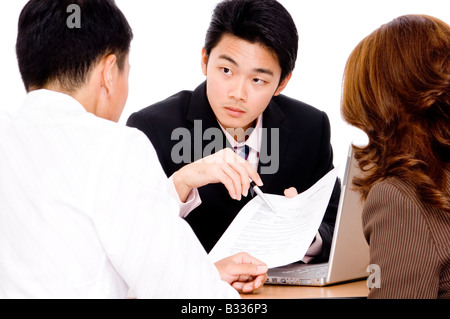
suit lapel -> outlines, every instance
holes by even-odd
[[[189,129],[191,134],[193,157],[194,161],[203,158],[203,154],[204,150],[208,150],[209,144],[213,143],[222,146],[217,151],[225,147],[232,148],[222,131],[218,123],[214,113],[208,101],[206,93],[206,82],[204,82],[194,90],[191,99],[187,116],[187,120],[191,126]],[[209,129],[213,129],[209,131],[218,134],[210,140],[204,138],[204,132]]]
[[[285,116],[281,109],[272,98],[268,106],[263,114],[263,134],[261,146],[260,159],[258,167],[258,171],[264,184],[262,188],[263,191],[270,192],[270,186],[276,173],[283,164],[283,159],[286,153],[289,144],[290,134],[281,124],[285,118]]]

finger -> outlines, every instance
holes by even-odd
[[[240,293],[244,293],[243,292],[244,283],[238,282],[233,282],[231,285],[232,287]]]
[[[242,264],[236,264],[230,272],[230,275],[236,276],[237,278],[242,280],[236,280],[239,281],[243,281],[242,278],[256,277],[261,275],[265,275],[267,273],[268,269],[269,268],[265,265],[261,265],[246,263]]]
[[[257,172],[251,165],[248,161],[244,161],[244,163],[242,163],[246,170],[249,178],[253,181],[254,181],[256,185],[261,186],[259,187],[263,186],[263,183],[261,178]]]
[[[234,189],[236,198],[241,201],[242,193],[242,186],[240,173],[234,169],[231,165],[227,164],[223,164],[222,163],[221,168],[226,175],[230,178],[233,184]]]
[[[256,290],[254,282],[249,282],[251,283],[245,283],[242,285],[241,292],[244,293],[251,293]]]
[[[267,268],[266,264],[256,258],[245,252],[241,252],[232,256],[237,263],[244,264],[253,264],[259,266],[265,266],[267,270]]]
[[[228,191],[231,198],[235,200],[237,200],[235,185],[232,178],[227,174],[223,171],[223,168],[217,168],[217,172],[215,173],[214,173],[217,179],[217,182],[222,183]]]
[[[239,163],[235,164],[230,164],[230,165],[238,174],[240,178],[241,187],[242,193],[245,197],[248,195],[248,191],[250,187],[250,182],[249,178],[248,167],[246,167],[245,163]]]
[[[240,274],[242,275],[239,275],[237,279],[234,281],[239,282],[244,282],[242,283],[253,281],[255,277],[250,275],[244,274]]]
[[[241,283],[240,288],[241,293],[251,293],[261,288],[264,284],[265,280],[265,276],[258,276],[258,277],[253,280],[253,281],[245,283]]]
[[[251,165],[248,161],[244,159],[233,151],[231,149],[227,148],[228,149],[224,150],[223,158],[228,164],[235,166],[233,165],[240,166],[237,164],[239,164],[243,165],[246,170],[248,176],[244,177],[247,179],[242,183],[245,185],[250,182],[246,180],[250,177],[258,186],[263,186],[263,183],[258,173],[257,172]]]
[[[240,184],[235,181],[239,179],[238,174],[234,173],[232,169],[228,167],[229,165],[225,163],[221,160],[221,155],[216,153],[202,159],[197,162],[195,162],[197,171],[196,179],[201,181],[197,183],[200,187],[212,183],[222,183],[227,189],[229,193],[230,197],[236,200],[239,198],[236,194],[240,194]],[[238,189],[235,188],[238,184]]]
[[[224,163],[216,166],[218,171],[216,174],[219,180],[217,181],[222,183],[227,189],[231,197],[236,200],[241,200],[242,194],[242,185],[240,180],[240,176],[229,164]]]
[[[245,161],[242,157],[237,154],[232,150],[230,148],[226,148],[221,151],[222,158],[221,156],[221,159],[226,163],[230,163],[228,164],[235,163],[241,163],[244,161]]]
[[[293,187],[292,187],[288,189],[287,188],[284,192],[284,195],[288,198],[292,198],[298,195],[298,194],[297,190]]]

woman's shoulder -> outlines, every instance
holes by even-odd
[[[441,242],[450,241],[450,214],[449,214],[421,201],[411,182],[392,177],[384,180],[374,185],[370,191],[364,206],[363,219],[363,223],[367,226],[371,224],[373,225],[388,222],[395,225],[414,225],[413,229],[420,223],[424,228],[428,229],[432,237],[434,237],[436,242]],[[446,237],[444,240],[442,236]]]
[[[421,200],[413,183],[410,181],[397,177],[389,177],[375,184],[374,185],[369,192],[367,198],[366,203],[377,202],[385,202],[386,204],[395,205],[408,206],[412,205],[421,211],[436,213],[437,209]],[[445,170],[444,172],[447,182],[446,191],[448,195],[450,192],[450,170]]]
[[[420,201],[419,198],[412,184],[407,181],[401,179],[396,177],[390,177],[375,184],[371,189],[368,194],[366,202],[377,201],[386,201],[392,204],[396,204],[407,201],[413,202],[419,205]]]
[[[384,230],[389,232],[397,230],[399,225],[406,226],[407,224],[414,228],[419,224],[426,225],[426,218],[425,207],[420,201],[412,185],[398,178],[388,178],[375,184],[371,189],[364,204],[362,219],[366,237],[369,237],[372,232],[377,228],[379,232],[381,224]]]

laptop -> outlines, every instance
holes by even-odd
[[[313,264],[294,263],[289,265],[269,269],[268,273],[268,277],[265,284],[312,286],[325,286],[337,283],[356,280],[368,277],[370,273],[366,270],[369,264],[369,247],[363,234],[361,215],[363,207],[359,192],[353,189],[352,184],[353,177],[361,172],[354,157],[353,149],[350,145],[342,186],[335,227],[332,242],[329,260],[327,263]]]

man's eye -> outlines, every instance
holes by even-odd
[[[267,82],[261,79],[256,78],[252,80],[254,81],[253,82],[256,84],[262,85],[266,83]]]
[[[231,70],[227,68],[223,67],[222,70],[223,73],[228,75],[232,74]]]

